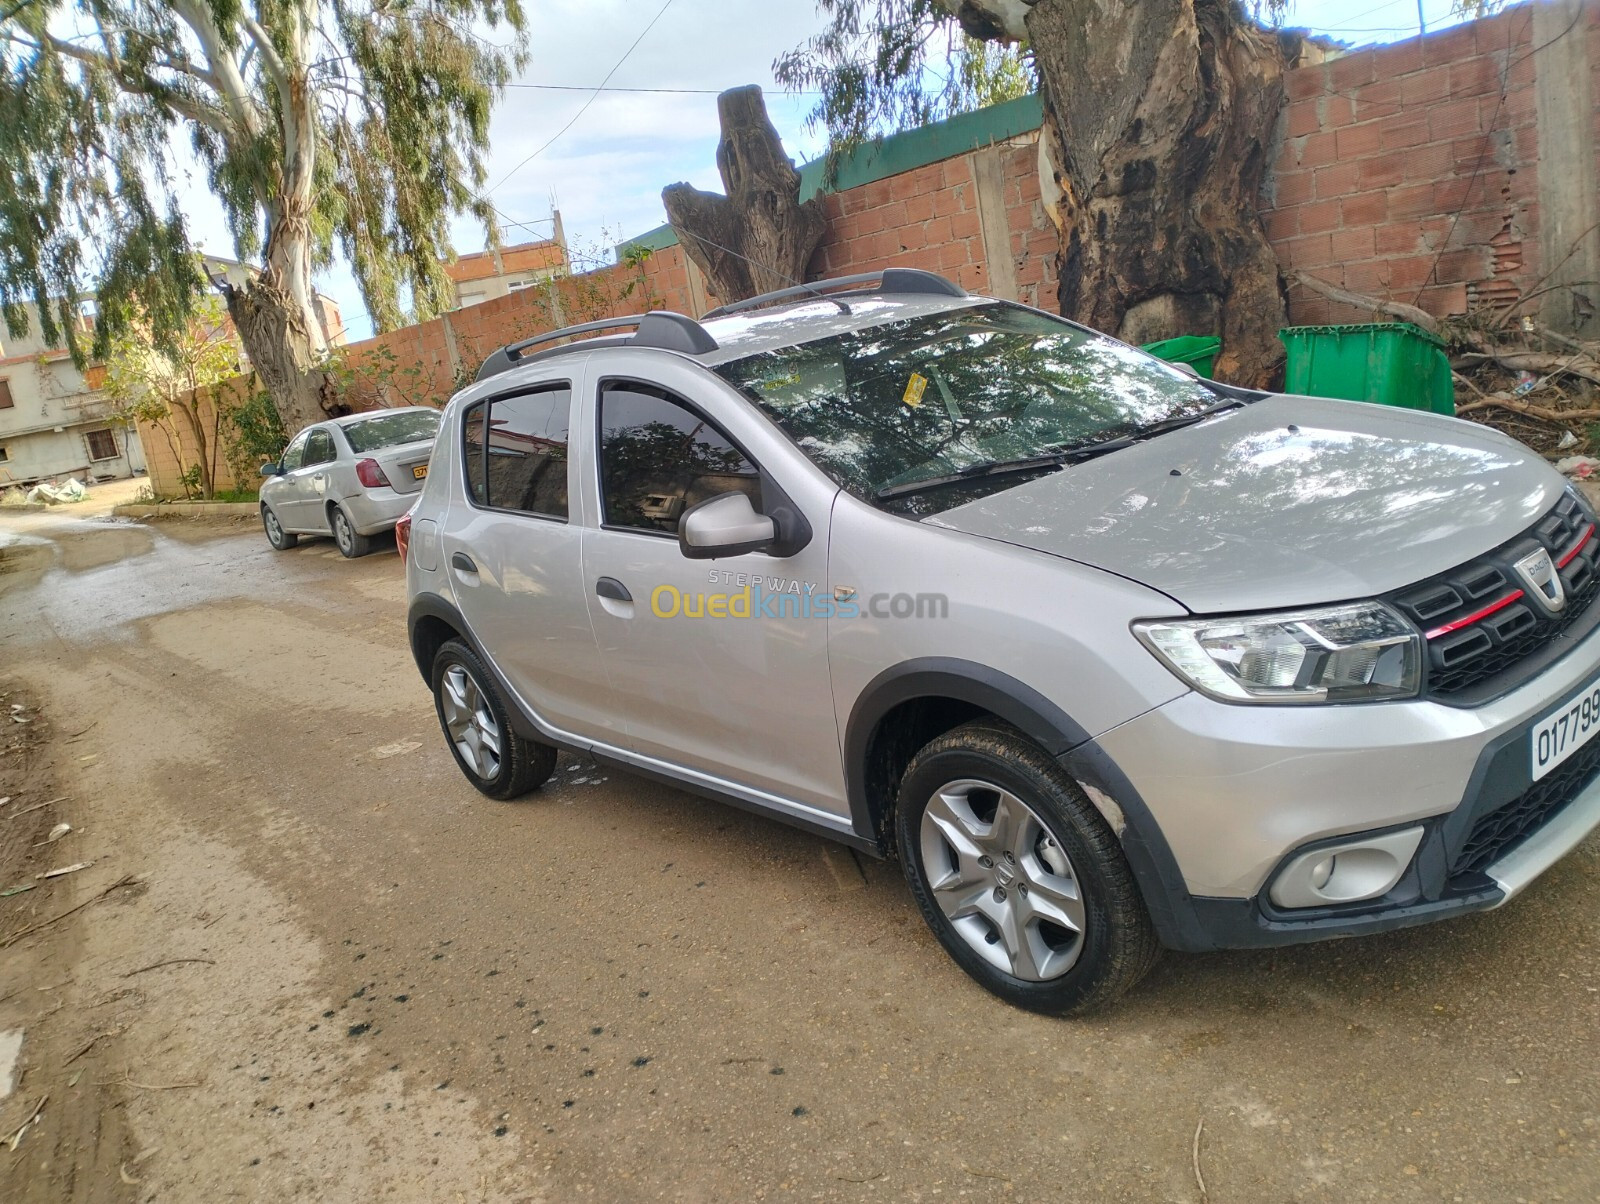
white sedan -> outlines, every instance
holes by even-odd
[[[355,414],[314,424],[300,431],[288,445],[280,462],[262,465],[259,495],[263,525],[271,546],[279,551],[295,547],[301,535],[332,535],[344,557],[359,557],[371,550],[371,537],[391,529],[413,504],[424,480],[439,424],[440,412],[430,407],[409,407]]]

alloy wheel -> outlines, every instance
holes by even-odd
[[[283,536],[282,528],[273,511],[268,507],[263,507],[263,516],[269,540],[275,546],[281,544]]]
[[[465,764],[483,781],[492,781],[500,771],[502,751],[501,731],[486,696],[470,673],[461,665],[451,664],[442,676],[440,700],[446,728],[450,738]]]
[[[1033,810],[1016,795],[996,785],[971,778],[949,782],[932,794],[919,824],[922,861],[936,903],[962,941],[993,966],[1020,979],[1037,982],[1058,978],[1072,968],[1082,952],[1087,917],[1080,882],[1064,849]]]
[[[353,549],[353,530],[342,510],[334,509],[333,522],[336,539],[341,550],[346,556],[350,555]]]

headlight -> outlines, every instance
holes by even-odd
[[[1383,700],[1415,696],[1420,689],[1421,639],[1419,633],[1384,603],[1364,603],[1317,610],[1231,618],[1141,622],[1133,625],[1134,633],[1178,676],[1208,696],[1232,703],[1309,703]]]

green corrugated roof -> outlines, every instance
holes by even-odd
[[[801,167],[801,199],[821,193],[851,189],[964,154],[974,149],[1007,140],[1038,129],[1042,123],[1042,105],[1037,95],[1030,95],[868,143],[842,160],[835,188],[824,188],[825,159],[818,159]],[[669,225],[663,225],[617,246],[618,260],[634,249],[657,251],[678,244],[678,237]]]

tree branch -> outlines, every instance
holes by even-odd
[[[1334,301],[1371,312],[1382,312],[1411,323],[1436,336],[1442,333],[1441,325],[1432,315],[1417,307],[1400,302],[1384,300],[1352,292],[1326,282],[1306,272],[1297,270],[1290,273],[1291,278],[1315,293]]]

